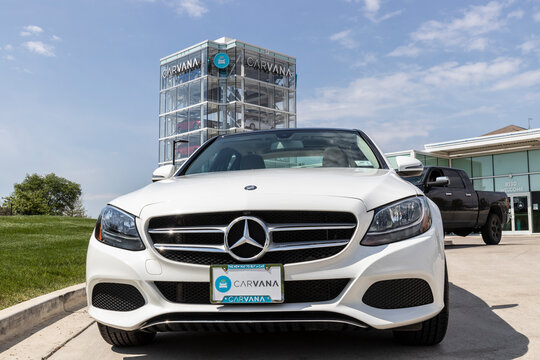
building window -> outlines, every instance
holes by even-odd
[[[218,106],[215,104],[208,103],[206,106],[206,112],[205,116],[206,120],[206,127],[211,128],[217,128],[218,126]]]
[[[159,119],[159,137],[162,138],[166,136],[165,133],[165,117],[161,116]]]
[[[531,172],[540,172],[540,150],[533,150],[528,152],[529,158],[530,173]]]
[[[484,177],[493,175],[493,160],[491,155],[487,155],[489,156],[472,157],[472,177]]]
[[[191,108],[190,107],[189,112],[188,131],[191,131],[196,130],[201,128],[201,108],[202,107],[199,106]]]
[[[286,127],[285,119],[286,115],[280,112],[276,112],[275,114],[275,118],[274,127],[277,129]]]
[[[188,85],[182,85],[177,88],[177,103],[176,107],[177,109],[181,109],[187,107],[188,105],[189,92]]]
[[[258,83],[253,81],[245,80],[245,102],[249,104],[258,105],[260,104],[260,100],[259,87]]]
[[[288,102],[285,101],[287,94],[288,93],[284,90],[279,88],[275,88],[274,93],[274,108],[278,110],[287,111],[287,108]]]
[[[295,128],[296,126],[296,116],[294,115],[289,115],[288,118],[288,127],[291,128]]]
[[[162,92],[160,95],[160,114],[162,114],[166,112],[165,109],[166,111],[165,103],[166,105],[166,92]]]
[[[199,80],[195,80],[189,84],[189,98],[190,100],[188,104],[193,105],[197,104],[201,102],[201,81]]]
[[[249,129],[256,130],[260,129],[260,124],[259,109],[246,106],[245,107],[245,122],[244,127]]]
[[[502,154],[493,155],[494,169],[495,175],[506,175],[511,174],[526,173],[528,172],[527,161],[527,152],[523,151],[524,152],[518,152]]]
[[[437,166],[438,162],[436,157],[428,156],[426,154],[425,159],[425,166]]]
[[[270,97],[269,93],[272,89],[271,87],[269,90],[268,86],[264,85],[265,84],[260,84],[260,95],[259,99],[260,103],[260,106],[266,107],[273,107],[273,103],[272,106],[269,105],[269,97]]]
[[[168,115],[166,118],[166,136],[170,136],[175,134],[176,132],[176,115],[174,114],[172,115]]]
[[[189,111],[185,110],[177,113],[177,134],[181,134],[186,132],[189,131],[188,112]]]
[[[294,113],[296,113],[296,105],[295,107],[296,101],[295,94],[297,94],[293,91],[289,91],[289,96],[288,111]]]
[[[437,158],[437,165],[440,166],[449,167],[449,160],[447,159],[441,158]]]
[[[530,175],[530,190],[533,191],[540,191],[540,174],[532,174],[534,175]]]
[[[493,178],[488,178],[486,179],[477,179],[473,180],[474,189],[476,190],[483,191],[494,191],[494,183]]]
[[[499,178],[495,178],[495,191],[500,191],[508,193],[512,193],[529,192],[529,182],[528,175],[521,175],[523,176],[503,177]]]
[[[471,158],[461,158],[459,159],[453,159],[452,162],[452,168],[454,168],[461,169],[465,171],[469,177],[472,177],[472,169]]]
[[[176,88],[171,89],[167,90],[166,95],[166,112],[168,112],[172,111],[176,109]]]

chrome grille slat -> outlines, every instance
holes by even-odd
[[[164,228],[152,229],[147,232],[154,234],[165,234],[172,233],[170,234],[181,233],[225,233],[227,226],[223,227],[186,227],[168,228]]]
[[[289,243],[279,244],[271,244],[267,252],[279,251],[302,250],[300,249],[317,248],[327,247],[342,246],[348,244],[349,240],[334,240],[330,241],[326,240],[322,241],[304,242]]]
[[[211,252],[224,253],[226,252],[224,246],[200,245],[196,245],[166,244],[168,245],[160,244],[155,244],[154,247],[158,250],[186,251],[203,252]]]
[[[317,230],[329,230],[348,229],[352,229],[356,227],[356,224],[327,224],[323,225],[317,224],[280,224],[276,225],[272,224],[268,224],[268,228],[270,232],[289,231],[294,231]]]

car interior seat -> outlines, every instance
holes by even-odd
[[[338,147],[331,147],[324,150],[323,156],[323,162],[322,160],[323,167],[349,167],[349,162],[346,153]]]

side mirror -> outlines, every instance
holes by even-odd
[[[440,176],[442,177],[437,177],[435,181],[427,182],[427,184],[428,186],[439,187],[445,186],[450,184],[450,181],[448,177],[446,176]]]
[[[397,168],[396,170],[397,174],[403,177],[408,177],[417,176],[421,175],[423,171],[423,167],[422,163],[418,160],[414,158],[405,156],[397,156],[396,159]]]
[[[166,179],[172,177],[175,171],[175,166],[170,164],[159,167],[153,172],[152,177],[152,181],[154,182]]]

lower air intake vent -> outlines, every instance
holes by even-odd
[[[327,279],[324,280],[285,281],[284,287],[285,295],[284,293],[285,303],[319,302],[332,300],[339,296],[349,282],[349,279]],[[155,284],[165,298],[171,302],[191,304],[210,304],[210,284],[207,282],[155,282]]]
[[[132,285],[115,283],[99,283],[92,289],[92,305],[98,308],[115,311],[131,311],[141,307],[145,304],[144,299],[139,291]]]
[[[406,279],[402,279],[379,281],[370,286],[364,295],[362,301],[366,304],[373,307],[383,309],[393,309],[413,307],[433,303],[433,296],[429,285],[424,279],[411,278]]]

